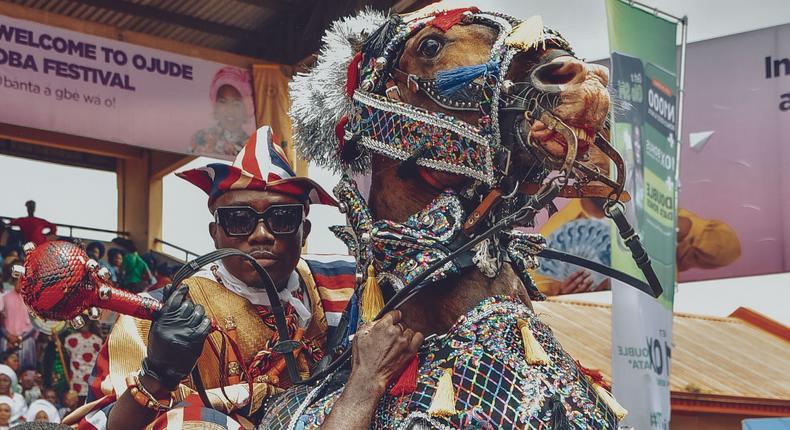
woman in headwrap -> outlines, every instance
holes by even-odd
[[[17,375],[11,368],[6,365],[0,365],[0,396],[6,396],[11,398],[11,422],[14,423],[26,412],[27,406],[23,396],[17,392]]]
[[[0,430],[6,430],[17,423],[11,420],[12,415],[13,401],[14,400],[7,396],[0,396]]]
[[[43,399],[39,399],[31,403],[25,415],[25,422],[39,422],[60,423],[60,417],[58,411],[54,405],[48,401]]]
[[[189,151],[196,154],[220,156],[224,158],[234,157],[241,150],[249,136],[243,127],[250,119],[254,112],[249,71],[237,67],[227,66],[219,70],[213,78],[209,94],[213,107],[214,119],[218,122],[215,126],[199,130],[193,137]]]

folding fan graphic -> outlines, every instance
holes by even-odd
[[[578,219],[565,224],[547,236],[547,247],[594,261],[609,267],[611,259],[611,241],[610,237],[611,227],[607,222],[595,219]],[[561,281],[565,279],[573,273],[581,269],[579,266],[552,259],[539,258],[540,265],[536,271],[540,274]],[[588,271],[593,281],[593,288],[605,280],[606,276],[593,271]]]

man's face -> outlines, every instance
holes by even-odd
[[[110,264],[116,267],[120,268],[122,264],[123,258],[123,256],[119,253],[115,253],[110,263]]]
[[[91,247],[86,250],[86,252],[90,258],[91,258],[95,260],[99,260],[100,258],[100,253],[98,248],[96,247]]]
[[[57,393],[55,390],[51,389],[47,389],[45,393],[45,399],[54,405],[58,404],[58,398]]]
[[[19,370],[19,361],[17,353],[13,353],[9,355],[4,364],[8,365],[12,370],[16,371],[15,372]]]
[[[267,228],[263,222],[259,220],[252,233],[247,236],[229,236],[217,222],[210,223],[209,229],[216,248],[234,248],[249,254],[256,259],[259,264],[267,270],[278,289],[282,289],[298,263],[301,253],[301,249],[310,231],[310,223],[306,219],[294,234],[274,236]],[[218,207],[250,207],[258,212],[263,212],[272,205],[293,204],[302,203],[293,197],[283,194],[265,191],[233,190],[221,195],[212,205],[212,212]],[[262,287],[260,280],[252,265],[240,258],[232,257],[223,260],[229,272],[251,287]]]
[[[69,390],[65,395],[63,401],[65,407],[72,408],[72,409],[77,407],[79,402],[79,396],[77,392],[73,390]]]
[[[21,375],[20,384],[24,390],[28,390],[32,388],[35,384],[35,371],[31,370],[27,370]]]

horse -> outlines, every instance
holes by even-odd
[[[428,268],[468,241],[505,219],[528,225],[533,218],[513,215],[554,180],[565,196],[611,197],[617,193],[598,172],[608,172],[608,163],[591,163],[610,151],[596,147],[597,136],[605,132],[610,105],[607,68],[577,59],[566,41],[537,17],[521,20],[476,8],[444,9],[431,6],[408,15],[387,15],[368,10],[332,24],[313,70],[296,77],[291,85],[294,139],[304,158],[347,173],[335,191],[349,222],[335,231],[357,258],[362,320],[382,309],[365,310],[378,285],[384,298],[411,296],[400,305],[403,325],[427,335],[417,359],[415,380],[402,386],[399,380],[379,403],[370,428],[615,428],[624,412],[604,388],[562,349],[547,325],[532,311],[531,300],[542,298],[525,271],[535,256],[513,251],[540,245],[540,239],[512,229],[478,242],[474,250],[428,274]],[[298,386],[273,399],[260,428],[318,428],[343,388],[342,371],[337,371],[316,385]],[[353,174],[369,173],[369,192],[353,179]]]

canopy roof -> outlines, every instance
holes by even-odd
[[[763,408],[768,405],[776,412],[784,410],[786,416],[790,410],[790,328],[746,308],[740,308],[726,318],[675,313],[673,323],[673,343],[670,382],[674,409],[676,401],[719,401],[728,404]],[[611,306],[607,305],[560,300],[533,303],[536,312],[554,331],[559,340],[569,353],[586,367],[600,370],[607,380],[611,381]]]
[[[282,64],[296,64],[318,50],[321,36],[330,23],[336,19],[368,6],[381,10],[408,11],[430,2],[422,0],[268,0],[192,0],[188,1],[172,0],[0,0],[0,3],[11,3],[73,18],[199,46],[261,59]]]

